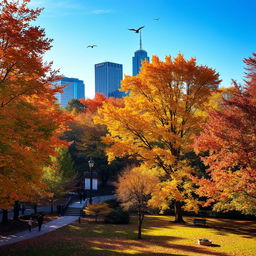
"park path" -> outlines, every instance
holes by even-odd
[[[48,222],[42,225],[41,231],[38,231],[38,227],[33,227],[30,233],[28,230],[20,232],[15,234],[4,236],[0,236],[0,246],[2,246],[18,242],[36,237],[40,236],[47,233],[62,227],[71,223],[77,220],[79,216],[63,216],[56,219]]]
[[[40,236],[57,229],[70,224],[71,223],[78,220],[79,216],[61,216],[61,217],[43,224],[41,230],[42,231],[38,231],[38,227],[33,227],[30,233],[28,230],[20,232],[15,234],[3,236],[0,236],[0,246],[2,246],[10,244],[19,242],[25,240]],[[113,199],[115,197],[112,195],[107,195],[109,196],[105,196],[93,197],[93,202],[101,202],[106,201],[110,199]],[[81,202],[81,203],[77,201],[70,205],[70,207],[83,208],[85,204],[86,206],[88,200],[86,200]]]

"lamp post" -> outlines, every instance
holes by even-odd
[[[94,166],[94,162],[90,156],[90,160],[88,162],[90,170],[90,191],[89,204],[92,204],[92,169]]]

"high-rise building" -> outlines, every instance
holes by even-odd
[[[54,82],[54,84],[61,85],[59,86],[68,85],[62,90],[65,92],[61,93],[58,93],[55,95],[57,99],[59,104],[63,107],[66,107],[68,103],[71,99],[84,99],[85,97],[85,89],[84,82],[81,80],[75,78],[71,78],[65,77],[61,79]]]
[[[146,60],[149,61],[149,57],[147,56],[147,52],[144,50],[142,48],[141,31],[140,33],[140,49],[136,51],[135,52],[133,59],[132,57],[133,69],[133,76],[136,76],[140,71],[140,69],[142,61]]]
[[[118,64],[110,62],[102,62],[104,63],[95,64],[95,92],[104,94],[107,97],[115,97],[120,98],[122,97],[126,94],[118,90],[120,87],[120,83],[123,77],[123,69],[122,64]]]

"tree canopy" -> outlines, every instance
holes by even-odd
[[[2,0],[0,3],[0,119],[1,123],[0,136],[0,208],[9,209],[16,200],[27,201],[30,197],[44,190],[45,186],[42,180],[43,167],[51,164],[50,155],[55,155],[55,148],[64,146],[66,144],[58,138],[65,127],[66,121],[71,120],[69,116],[61,111],[56,103],[55,93],[61,91],[62,88],[56,87],[51,83],[56,77],[56,72],[51,69],[51,63],[46,64],[43,60],[43,54],[51,48],[51,40],[45,37],[44,29],[37,26],[32,26],[31,22],[35,21],[43,9],[31,9],[27,6],[30,0],[16,1],[10,1]]]
[[[205,66],[200,66],[196,64],[196,58],[186,60],[180,53],[176,58],[166,57],[165,61],[160,61],[158,57],[152,57],[152,63],[144,62],[142,66],[141,71],[136,77],[126,76],[122,83],[122,90],[130,93],[128,97],[124,97],[124,106],[120,107],[105,102],[99,112],[100,116],[96,117],[96,123],[107,125],[108,131],[108,135],[104,137],[104,142],[108,145],[107,152],[109,161],[113,160],[117,157],[129,156],[143,162],[146,166],[151,167],[158,166],[163,172],[162,179],[166,184],[169,189],[167,199],[175,202],[176,212],[180,214],[176,215],[176,221],[182,221],[180,210],[181,203],[188,203],[192,198],[192,186],[189,175],[193,170],[185,156],[187,152],[192,151],[191,145],[195,134],[199,134],[200,126],[205,120],[207,111],[209,107],[209,100],[219,83],[218,74],[212,69]]]
[[[116,184],[117,189],[116,190],[117,197],[120,202],[124,208],[129,209],[135,210],[137,214],[138,222],[138,239],[141,239],[142,233],[142,225],[144,216],[148,211],[150,209],[149,205],[149,201],[152,197],[152,195],[157,188],[159,183],[157,172],[152,170],[149,172],[147,166],[142,166],[138,167],[127,167],[120,175]]]
[[[223,99],[222,106],[219,110],[215,110],[210,113],[208,122],[203,126],[203,130],[195,143],[195,148],[198,152],[207,152],[210,154],[202,158],[205,164],[210,167],[206,170],[209,178],[203,178],[196,181],[200,184],[199,195],[208,197],[207,205],[213,202],[215,210],[237,210],[247,214],[256,212],[256,113],[256,53],[253,56],[245,60],[248,72],[246,78],[245,86],[243,87],[234,82],[235,87],[230,93],[229,97]]]

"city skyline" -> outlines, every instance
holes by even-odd
[[[142,32],[143,40],[143,47],[148,53],[149,58],[156,55],[163,59],[168,55],[175,57],[180,52],[184,54],[185,58],[196,57],[199,64],[208,66],[220,73],[220,77],[223,81],[221,87],[227,87],[231,85],[231,78],[241,82],[244,74],[244,68],[243,59],[250,56],[255,50],[256,36],[252,33],[256,24],[254,17],[254,12],[256,8],[256,2],[251,0],[239,1],[209,1],[205,2],[188,0],[180,1],[169,0],[149,1],[119,1],[113,0],[105,1],[99,0],[82,2],[77,0],[52,1],[48,0],[32,0],[30,4],[34,7],[46,7],[36,24],[46,29],[46,36],[53,39],[53,48],[46,56],[46,61],[54,61],[54,69],[60,69],[60,73],[68,77],[75,77],[84,81],[86,85],[86,96],[92,98],[94,94],[94,64],[106,61],[123,64],[123,75],[132,75],[132,63],[131,59],[135,51],[139,49],[139,35],[128,30],[130,28],[138,28],[145,25]],[[93,48],[87,48],[87,45],[94,45],[98,46]]]

